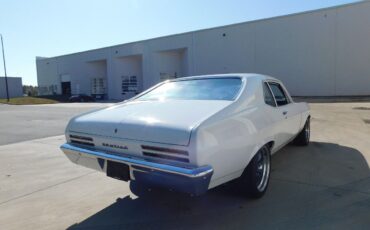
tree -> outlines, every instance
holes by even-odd
[[[37,96],[38,94],[38,87],[36,86],[28,85],[24,85],[23,88],[23,94],[25,94],[29,96]]]

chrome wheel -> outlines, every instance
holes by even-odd
[[[257,160],[257,165],[255,174],[256,174],[257,189],[261,192],[265,190],[269,179],[270,169],[270,153],[264,149],[258,152],[256,156]]]
[[[306,142],[308,143],[310,139],[310,121],[308,120],[305,126],[305,132]]]
[[[260,198],[263,196],[267,189],[269,181],[270,171],[271,166],[270,159],[271,158],[270,153],[270,145],[265,145],[255,154],[244,171],[239,181],[240,187],[245,194],[253,198]]]

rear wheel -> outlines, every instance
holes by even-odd
[[[300,146],[307,146],[309,144],[310,140],[310,118],[308,118],[303,129],[302,130],[297,136],[294,140],[293,143]]]
[[[247,195],[253,198],[259,198],[263,196],[267,189],[269,181],[271,164],[271,157],[270,150],[268,146],[264,146],[258,151],[244,171],[240,179],[240,186],[242,191]]]

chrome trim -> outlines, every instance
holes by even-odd
[[[68,136],[72,139],[82,140],[87,141],[93,142],[93,138],[91,137],[82,136],[78,135],[71,134]]]
[[[144,152],[142,152],[144,156],[152,157],[153,158],[169,160],[174,161],[189,163],[189,159],[187,158],[180,157],[167,154],[157,153],[159,152],[142,151]]]
[[[142,150],[143,148],[143,153],[144,151],[149,152],[154,151],[162,153],[175,154],[185,155],[185,156],[189,155],[187,151],[185,150],[169,148],[159,147],[155,146],[141,145]]]
[[[95,146],[95,144],[91,142],[87,142],[73,139],[69,139],[71,140],[71,143],[82,145],[87,145],[93,147]]]
[[[173,174],[181,175],[186,177],[193,178],[202,177],[213,172],[213,168],[209,165],[205,166],[190,168],[186,168],[164,164],[157,163],[148,161],[143,159],[135,159],[127,157],[110,154],[105,152],[92,150],[79,147],[66,143],[60,147],[62,151],[66,154],[74,154],[90,156],[123,163],[127,164],[131,167],[132,166],[136,166],[150,169],[151,170],[156,170]]]

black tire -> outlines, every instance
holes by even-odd
[[[239,185],[243,193],[248,196],[255,199],[260,198],[264,195],[267,189],[269,182],[271,166],[271,159],[270,148],[267,146],[265,146],[260,149],[252,159],[240,178]]]
[[[293,141],[294,144],[300,146],[307,146],[309,144],[310,140],[310,118],[308,118],[305,124],[305,125],[302,130],[296,137]]]

